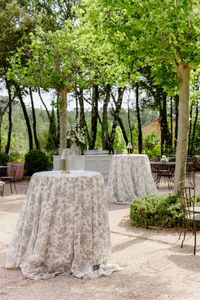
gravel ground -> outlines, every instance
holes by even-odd
[[[9,195],[9,186],[6,186],[5,197],[0,197],[0,300],[52,300],[56,299],[65,300],[119,300],[148,299],[159,300],[166,299],[181,300],[200,299],[200,232],[198,236],[197,246],[199,245],[196,256],[193,255],[193,239],[189,233],[184,248],[180,248],[179,232],[171,230],[145,230],[133,227],[129,221],[129,205],[109,205],[110,226],[112,243],[112,254],[110,258],[110,262],[118,264],[122,267],[122,270],[107,277],[103,277],[96,279],[78,279],[71,276],[60,276],[47,280],[36,281],[24,279],[20,270],[11,270],[3,269],[7,248],[16,225],[17,220],[21,205],[25,200],[25,195],[28,185],[28,181],[23,181],[17,184],[18,195]],[[200,193],[200,173],[197,173],[197,193]],[[160,188],[161,193],[168,191],[163,183]]]

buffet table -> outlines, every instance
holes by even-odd
[[[114,155],[112,158],[109,175],[106,194],[108,195],[108,201],[111,202],[120,204],[121,203],[129,203],[134,199],[142,197],[146,195],[154,194],[158,193],[152,176],[149,159],[147,155],[137,154],[139,155],[131,154],[126,155]]]
[[[33,279],[50,278],[58,274],[72,274],[77,277],[97,277],[103,274],[109,275],[115,268],[106,265],[107,259],[111,249],[107,205],[104,196],[104,181],[102,175],[96,172],[80,171],[71,171],[69,174],[61,171],[52,171],[36,173],[32,176],[27,195],[27,199],[23,205],[15,231],[8,251],[6,263],[6,268],[15,268],[20,267],[25,277]]]

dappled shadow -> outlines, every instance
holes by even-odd
[[[145,242],[144,239],[139,238],[141,237],[133,237],[131,238],[130,239],[130,240],[123,242],[112,247],[112,253],[113,253],[124,250],[125,249],[134,245],[139,244]]]
[[[191,271],[192,271],[198,274],[198,281],[200,281],[200,256],[198,255],[193,255],[193,247],[187,246],[188,249],[186,251],[188,251],[180,255],[173,254],[168,256],[168,259],[180,268],[184,270]],[[190,254],[188,253],[189,251],[190,253]]]
[[[109,203],[108,206],[108,211],[121,210],[125,209],[130,208],[130,205],[128,204],[119,204]]]

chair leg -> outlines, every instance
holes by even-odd
[[[10,181],[10,188],[12,194],[13,192],[11,179]]]
[[[181,244],[181,248],[183,248],[183,245],[185,240],[187,229],[185,226],[183,234],[183,239]]]
[[[15,192],[17,195],[17,191],[15,181],[13,181],[14,186],[15,190]]]
[[[183,246],[185,239],[187,231],[187,225],[188,225],[186,221],[184,223],[183,239],[181,244],[181,248],[183,248]],[[182,232],[181,233],[182,235]]]
[[[160,179],[161,181],[161,176],[157,175],[156,182],[156,186],[159,190]]]
[[[196,224],[194,221],[194,256],[196,253]]]

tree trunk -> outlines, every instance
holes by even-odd
[[[83,89],[80,89],[80,91],[77,90],[78,97],[80,110],[80,115],[79,124],[81,129],[84,129],[85,134],[89,145],[90,141],[90,137],[88,128],[87,123],[85,117],[84,102],[83,93]]]
[[[129,101],[130,103],[130,98],[127,99],[127,104],[128,108],[127,106],[128,112],[127,111],[128,121],[128,125],[130,136],[130,141],[132,146],[133,142],[132,132],[131,119],[130,108]],[[126,144],[126,147],[127,145],[129,142],[129,140]]]
[[[113,122],[111,133],[109,139],[109,152],[112,153],[114,152],[113,147],[114,140],[117,126],[118,122],[118,118],[120,113],[123,99],[123,96],[125,88],[118,88],[118,98],[116,103],[116,108],[113,113],[114,117]]]
[[[110,100],[111,86],[112,85],[108,84],[106,86],[106,94],[103,105],[102,120],[102,146],[103,150],[108,150],[108,105]]]
[[[78,100],[78,96],[76,92],[75,95],[75,104],[76,102],[75,110],[76,114],[75,112],[75,120],[77,124],[78,122],[79,111]]]
[[[187,64],[183,64],[183,63],[177,65],[177,71],[179,79],[180,89],[179,108],[178,131],[178,136],[176,154],[176,164],[175,173],[174,194],[178,196],[179,190],[179,183],[185,181],[186,167],[187,156],[188,144],[189,120],[189,93],[190,71],[190,66]]]
[[[56,106],[57,123],[57,141],[58,147],[59,149],[60,141],[60,120],[59,105],[59,93],[57,93]]]
[[[2,129],[3,117],[6,111],[10,104],[10,101],[8,101],[8,102],[5,106],[4,108],[0,107],[0,151],[2,151]],[[12,99],[11,100],[12,102]]]
[[[33,124],[32,123],[33,127],[33,132],[35,143],[36,149],[40,149],[39,143],[37,135],[36,120],[36,118],[34,104],[32,90],[29,86],[29,91],[31,103],[32,112]]]
[[[8,121],[9,125],[8,126],[8,130],[7,143],[5,148],[5,152],[8,153],[9,153],[11,141],[12,129],[12,101],[13,101],[11,93],[11,88],[10,83],[7,78],[5,78],[6,86],[6,87],[8,91],[8,100],[9,98],[8,105],[8,109],[9,107],[8,114]]]
[[[67,88],[65,87],[59,91],[59,110],[60,128],[60,153],[61,155],[64,148],[65,150],[67,143],[66,133],[67,127]]]
[[[140,114],[139,99],[139,86],[137,82],[136,84],[136,108],[137,114],[138,130],[138,152],[141,153],[142,153],[142,147],[143,149],[142,140],[142,130],[141,119]]]
[[[41,92],[39,87],[38,90],[38,94],[43,105],[47,114],[49,121],[50,123],[51,119],[51,114],[50,114],[46,105],[42,97]]]
[[[9,153],[10,149],[11,142],[12,128],[12,101],[10,96],[9,98],[9,102],[8,113],[8,117],[9,125],[8,130],[7,143],[5,148],[5,152],[8,153]]]
[[[174,97],[175,103],[175,112],[176,116],[175,123],[175,139],[174,146],[174,150],[176,150],[177,143],[178,133],[178,125],[179,111],[179,107],[178,109],[179,105],[179,95],[177,95]]]
[[[164,148],[166,153],[168,154],[168,151],[170,147],[170,134],[168,125],[167,110],[167,97],[166,93],[163,93],[163,108],[162,112],[163,112],[162,118],[163,128],[164,144]]]
[[[20,87],[16,84],[15,86],[17,95],[19,99],[21,105],[25,120],[27,128],[29,141],[29,151],[33,149],[33,138],[32,134],[31,127],[29,119],[26,108],[25,103],[24,103]]]
[[[198,120],[199,112],[199,103],[197,100],[195,114],[195,118],[193,126],[192,136],[191,141],[191,154],[193,154],[194,147],[194,143],[196,131],[197,124]]]
[[[120,117],[118,117],[118,122],[122,132],[125,143],[127,145],[129,141],[127,136],[125,128],[122,121]]]
[[[92,92],[92,103],[91,120],[91,131],[90,138],[89,149],[92,150],[93,150],[95,146],[97,130],[98,114],[98,108],[99,94],[99,90],[98,85],[93,85]]]
[[[189,129],[188,144],[188,153],[191,154],[191,150],[192,146],[191,141],[192,127],[193,110],[193,105],[192,103],[190,107],[190,111],[189,115],[190,113],[189,125]]]
[[[170,97],[170,133],[169,144],[172,151],[173,148],[173,129],[174,131],[173,124],[173,97]]]

